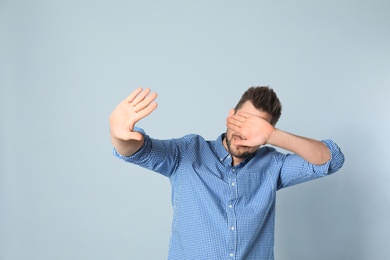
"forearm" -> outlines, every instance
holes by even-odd
[[[122,155],[127,157],[132,155],[135,153],[143,146],[144,140],[142,137],[141,140],[124,140],[111,136],[111,140],[117,152]]]
[[[330,160],[331,156],[328,148],[323,142],[312,139],[291,134],[278,129],[275,129],[268,139],[267,143],[271,145],[279,147],[292,152],[300,156],[307,161],[311,163],[316,165],[320,165],[325,163]]]

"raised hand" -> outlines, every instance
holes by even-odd
[[[112,140],[116,148],[118,148],[117,145],[127,145],[124,141],[141,141],[143,137],[140,133],[133,131],[134,126],[138,121],[147,116],[157,108],[157,103],[153,101],[157,98],[157,93],[149,91],[151,90],[149,89],[138,88],[134,91],[123,101],[115,108],[110,117],[110,129]],[[133,144],[127,143],[131,146]]]
[[[300,156],[307,161],[313,164],[320,165],[325,163],[331,158],[329,149],[327,147],[324,143],[316,140],[291,134],[275,128],[265,118],[241,111],[239,111],[235,114],[231,112],[227,120],[227,127],[241,138],[235,138],[234,145],[255,147],[267,144],[279,147],[292,152]]]
[[[235,114],[231,111],[227,120],[226,126],[242,138],[235,139],[235,145],[249,146],[251,147],[260,146],[266,144],[269,138],[275,129],[266,119],[259,116],[248,113],[241,111],[239,111]]]

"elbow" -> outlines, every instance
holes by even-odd
[[[324,141],[323,141],[329,149],[330,154],[329,163],[329,173],[333,173],[341,169],[344,164],[345,160],[345,157],[339,146],[331,140],[326,140]]]
[[[331,167],[331,171],[334,172],[335,172],[341,169],[344,164],[345,160],[345,158],[344,154],[340,151],[332,158]]]

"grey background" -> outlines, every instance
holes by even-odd
[[[149,87],[158,93],[159,109],[139,124],[152,136],[158,138],[179,137],[188,133],[198,133],[211,140],[225,131],[225,118],[242,93],[251,85],[269,85],[275,89],[283,103],[284,111],[278,127],[286,131],[318,139],[332,138],[341,146],[346,156],[344,168],[333,176],[283,190],[278,193],[275,254],[277,259],[309,260],[316,259],[390,259],[389,157],[390,37],[390,3],[384,0],[270,1],[99,1],[1,0],[0,5],[0,260],[49,259],[166,259],[170,233],[171,214],[169,182],[166,178],[118,160],[111,155],[108,118],[115,106],[138,86]]]

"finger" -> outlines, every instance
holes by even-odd
[[[240,127],[243,123],[242,119],[238,117],[232,116],[227,118],[227,122],[231,123],[232,124],[236,125]]]
[[[239,120],[243,120],[242,121],[250,118],[254,115],[251,114],[246,112],[239,111],[235,114],[233,115],[236,117],[241,119]]]
[[[244,116],[239,114],[235,114],[228,117],[229,118],[233,119],[237,121],[243,122],[248,118]]]
[[[251,146],[250,142],[248,140],[244,139],[236,139],[232,141],[234,144],[234,145],[243,146]]]
[[[144,88],[140,87],[138,88],[131,93],[125,100],[126,102],[131,103],[135,98],[143,89]]]
[[[227,127],[234,132],[240,133],[241,128],[237,125],[229,122],[229,120],[226,124]]]
[[[233,108],[229,111],[229,117],[233,115],[234,115],[235,111]]]
[[[253,114],[251,114],[240,110],[236,112],[235,115],[238,115],[246,118],[252,115]]]
[[[151,104],[157,97],[157,93],[153,92],[137,104],[134,107],[135,111],[138,112],[142,110]]]
[[[158,104],[155,102],[152,103],[140,111],[136,114],[137,116],[137,121],[147,116],[151,113],[157,108]]]
[[[142,92],[137,95],[131,103],[134,107],[135,106],[140,102],[146,98],[144,97],[147,97],[150,92],[150,90],[151,89],[147,88],[142,91]]]
[[[143,136],[141,133],[135,131],[131,131],[131,133],[129,133],[129,139],[132,140],[142,140]]]

